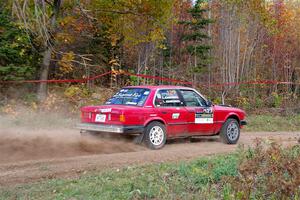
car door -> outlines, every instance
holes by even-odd
[[[187,111],[188,132],[192,135],[209,135],[214,133],[214,111],[213,106],[207,106],[207,104],[206,100],[195,91],[193,90],[183,89],[179,91],[185,103],[185,108]]]
[[[184,106],[183,100],[180,98],[179,91],[175,89],[159,89],[156,94],[154,102],[156,111],[157,114],[166,121],[167,125],[168,138],[169,137],[174,137],[187,134],[187,114],[188,114]]]

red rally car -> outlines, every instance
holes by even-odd
[[[246,124],[244,111],[240,109],[227,106],[214,105],[193,88],[177,86],[132,86],[123,88],[118,92],[103,105],[99,106],[87,106],[81,108],[81,123],[76,126],[82,131],[105,132],[124,134],[139,134],[139,138],[151,149],[158,149],[163,147],[167,139],[172,138],[184,137],[220,135],[222,141],[228,144],[236,144],[240,135],[240,128]]]

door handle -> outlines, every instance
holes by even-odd
[[[169,112],[164,111],[160,112],[163,114],[167,114]]]

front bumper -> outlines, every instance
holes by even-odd
[[[134,133],[143,133],[144,129],[144,127],[142,126],[131,126],[113,125],[96,124],[88,123],[80,123],[76,125],[76,128],[79,129],[87,131],[107,132],[110,133],[129,133],[127,134]]]
[[[240,123],[242,126],[247,125],[247,122],[244,120],[243,119]]]

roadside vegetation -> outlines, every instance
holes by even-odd
[[[113,199],[197,199],[201,196],[202,199],[300,199],[300,145],[284,148],[275,143],[270,143],[267,141],[257,141],[256,145],[253,149],[248,149],[241,147],[235,152],[227,155],[219,155],[200,158],[187,162],[155,164],[142,166],[129,167],[121,169],[113,169],[100,173],[86,174],[77,179],[55,179],[44,182],[14,187],[0,189],[0,199]]]
[[[247,117],[247,126],[245,126],[243,130],[248,132],[251,131],[278,131],[276,132],[283,131],[299,131],[300,129],[300,114],[292,114],[284,116],[285,115],[275,114],[252,114],[248,116]]]

